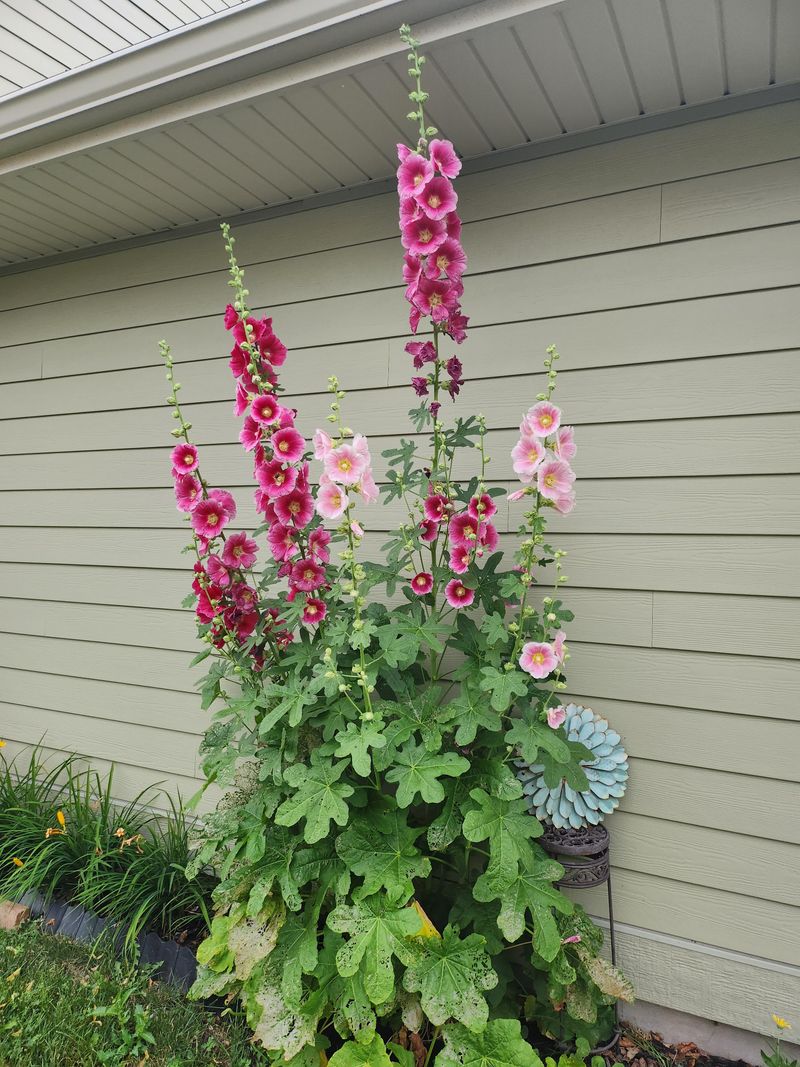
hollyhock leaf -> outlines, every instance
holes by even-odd
[[[405,903],[414,893],[413,878],[426,878],[431,870],[430,861],[419,852],[414,843],[421,833],[421,828],[410,828],[397,809],[390,812],[374,815],[359,816],[336,840],[337,853],[356,875],[363,878],[363,884],[354,894],[355,899],[367,897],[381,890],[385,891],[388,901],[395,904]]]
[[[512,703],[515,696],[523,697],[528,693],[528,684],[520,671],[514,670],[510,671],[500,670],[495,667],[485,667],[480,670],[483,677],[480,683],[480,689],[491,694],[490,698],[491,706],[500,713],[505,712]]]
[[[382,1039],[378,1034],[374,1034],[368,1045],[352,1041],[347,1043],[332,1056],[329,1062],[329,1067],[392,1067],[392,1062]]]
[[[487,643],[490,647],[507,641],[509,635],[507,625],[503,616],[497,613],[492,613],[484,618],[481,628],[486,637]]]
[[[308,914],[300,917],[290,916],[281,929],[276,950],[282,953],[282,972],[281,989],[286,1003],[295,1010],[299,1009],[302,1003],[302,975],[314,973],[318,960],[317,931],[317,920],[312,907]]]
[[[447,782],[445,786],[445,800],[443,808],[439,814],[429,825],[427,835],[428,845],[432,851],[444,851],[460,835],[463,819],[462,805],[467,801],[469,793],[469,787],[461,777]]]
[[[406,970],[403,980],[404,987],[409,991],[419,993],[422,1006],[429,1020],[435,1025],[441,1025],[452,1017],[462,1023],[470,1030],[479,1032],[486,1028],[489,1010],[483,991],[496,987],[498,979],[485,950],[485,941],[481,936],[473,933],[462,939],[455,927],[447,926],[441,938],[426,939],[424,955]]]
[[[354,771],[361,777],[368,777],[372,769],[372,763],[369,751],[372,748],[385,748],[387,741],[382,732],[382,725],[378,722],[363,722],[360,727],[351,722],[347,724],[346,730],[335,735],[335,739],[338,743],[335,754],[340,757],[349,756]]]
[[[522,937],[526,927],[526,912],[530,913],[534,930],[534,945],[545,960],[552,960],[560,949],[560,933],[552,916],[551,909],[571,915],[573,904],[551,884],[563,875],[563,867],[554,860],[537,858],[528,854],[512,878],[502,872],[490,869],[475,882],[474,895],[477,900],[486,903],[499,898],[501,905],[496,922],[507,941],[512,943]]]
[[[469,745],[475,740],[479,727],[498,732],[502,725],[502,720],[499,714],[486,705],[486,695],[465,684],[460,695],[447,706],[451,711],[450,718],[458,724],[455,736],[456,744],[460,746]]]
[[[488,839],[490,854],[489,869],[495,877],[503,877],[511,880],[516,873],[518,862],[529,855],[531,850],[530,840],[542,835],[543,830],[538,821],[531,816],[524,800],[504,800],[490,795],[480,788],[471,790],[470,797],[478,806],[464,816],[463,833],[466,840],[477,843]]]
[[[522,716],[514,720],[513,724],[505,736],[506,743],[516,747],[525,761],[531,764],[537,763],[540,750],[543,749],[548,753],[561,765],[570,762],[570,750],[566,741],[558,732],[539,720],[530,709],[526,709]]]
[[[369,1044],[375,1032],[376,1024],[376,1015],[365,990],[362,978],[359,972],[345,979],[336,973],[334,967],[333,990],[332,999],[336,1006],[334,1012],[334,1024],[338,1033],[343,1037],[351,1036],[360,1044]]]
[[[425,803],[439,803],[445,799],[444,787],[439,779],[443,777],[458,777],[466,772],[470,766],[469,761],[452,752],[440,753],[429,752],[424,746],[413,743],[409,743],[398,753],[395,764],[386,775],[387,781],[398,784],[396,798],[399,807],[405,808],[411,805],[418,792]]]
[[[389,1042],[388,1047],[394,1057],[398,1067],[416,1067],[417,1062],[413,1052],[393,1042]]]
[[[504,746],[502,755],[496,758],[473,758],[471,769],[468,778],[471,788],[480,787],[493,796],[507,800],[515,800],[523,796],[523,787],[511,768],[504,760],[505,750]]]
[[[382,649],[384,662],[389,666],[402,670],[411,666],[417,659],[420,647],[420,641],[415,635],[407,633],[399,633],[394,626],[381,627],[378,633],[378,639]]]
[[[289,785],[296,788],[296,792],[282,803],[275,814],[275,822],[281,826],[292,826],[305,818],[304,840],[311,845],[329,835],[331,821],[342,827],[347,824],[350,810],[344,800],[354,793],[353,787],[339,780],[346,767],[344,760],[335,764],[313,753],[311,767],[295,764],[288,768],[284,776]]]
[[[339,905],[330,912],[327,918],[327,926],[335,932],[349,935],[348,939],[336,954],[336,963],[339,974],[346,978],[360,972],[369,997],[373,1004],[383,1004],[393,996],[395,981],[392,959],[396,956],[405,965],[412,963],[419,950],[409,939],[419,932],[423,921],[418,912],[410,908],[396,908],[376,896],[368,900],[351,905]]]
[[[315,697],[302,687],[297,677],[292,677],[286,686],[273,685],[266,688],[267,696],[279,696],[277,704],[265,715],[259,726],[259,733],[263,736],[270,732],[275,725],[286,716],[289,726],[295,727],[301,722],[304,708],[315,702]]]
[[[418,639],[420,646],[424,646],[440,654],[445,650],[440,637],[449,635],[450,627],[432,618],[424,619],[416,610],[413,615],[405,616],[395,623],[399,632],[412,635]]]
[[[522,1036],[520,1021],[513,1019],[493,1019],[481,1033],[475,1033],[459,1023],[446,1024],[443,1029],[444,1047],[436,1058],[435,1067],[543,1067],[542,1062],[535,1050]]]
[[[590,784],[586,774],[574,755],[567,761],[563,763],[557,760],[548,751],[541,751],[538,757],[538,764],[543,767],[542,777],[545,783],[551,789],[556,787],[561,781],[565,781],[576,793],[582,793],[588,790]],[[573,743],[567,741],[567,746],[571,749]]]
[[[588,975],[599,989],[606,995],[631,1003],[635,1000],[633,985],[619,970],[603,957],[593,955],[580,944],[577,948],[577,953]]]

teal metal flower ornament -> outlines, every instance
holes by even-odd
[[[566,708],[564,727],[570,740],[579,742],[592,751],[595,760],[581,763],[589,783],[589,789],[579,793],[563,780],[551,787],[545,782],[544,765],[516,761],[517,775],[523,785],[529,808],[538,819],[561,829],[597,825],[616,808],[625,791],[629,773],[627,755],[622,746],[620,735],[610,728],[608,722],[588,708],[569,703]]]

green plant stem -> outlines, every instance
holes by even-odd
[[[434,1031],[427,1052],[423,1067],[428,1067],[432,1062],[432,1056],[441,1032],[441,1027],[437,1026]]]

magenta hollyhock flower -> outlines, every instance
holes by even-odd
[[[556,729],[562,725],[566,719],[566,709],[562,706],[548,708],[546,716],[548,724],[551,728]],[[573,939],[568,939],[571,944]],[[579,941],[579,935],[576,935]]]
[[[577,452],[577,447],[575,443],[574,436],[575,432],[573,426],[561,426],[557,432],[555,441],[553,445],[553,450],[558,457],[567,461],[573,458]]]
[[[225,309],[224,316],[224,325],[226,330],[231,330],[235,324],[239,319],[238,313],[232,305],[228,304]]]
[[[247,416],[242,426],[239,436],[240,442],[246,451],[253,451],[261,441],[261,432],[259,424],[251,416]]]
[[[426,263],[426,274],[430,277],[437,277],[444,272],[448,278],[455,281],[459,281],[467,267],[467,258],[461,245],[456,239],[448,237],[439,247],[436,251],[429,256]]]
[[[418,595],[426,595],[431,592],[433,585],[433,578],[431,574],[427,572],[420,572],[413,577],[410,582],[411,589]]]
[[[418,203],[412,198],[404,200],[401,198],[399,206],[399,222],[401,230],[405,224],[413,220],[421,218],[423,214],[422,209]]]
[[[185,474],[190,473],[196,470],[199,464],[198,453],[196,447],[187,443],[180,443],[173,448],[171,452],[172,467],[175,474]]]
[[[446,216],[445,221],[447,232],[447,238],[460,241],[462,230],[462,222],[457,212],[452,212]]]
[[[464,546],[456,546],[451,549],[449,557],[449,567],[452,572],[456,574],[462,574],[468,571],[471,560],[471,548]]]
[[[231,587],[231,597],[237,608],[241,611],[249,612],[255,609],[258,599],[257,592],[251,587],[244,582],[240,582]]]
[[[431,494],[425,500],[423,506],[425,518],[435,523],[442,522],[447,516],[449,509],[449,502],[442,494]]]
[[[480,494],[482,495],[472,497],[468,505],[468,513],[479,520],[489,519],[496,513],[497,509],[492,498],[489,494]]]
[[[409,252],[420,255],[426,255],[437,250],[447,236],[446,224],[440,220],[433,220],[423,216],[416,219],[410,219],[404,222],[401,231],[401,240],[403,245]]]
[[[303,437],[297,430],[287,427],[279,430],[273,434],[270,440],[276,456],[284,462],[295,463],[301,459],[305,450],[305,441]]]
[[[221,504],[226,511],[229,521],[235,520],[237,513],[237,509],[235,501],[233,497],[227,490],[219,489],[213,489],[208,493],[209,498],[216,501]]]
[[[177,508],[181,511],[185,512],[189,512],[193,509],[200,498],[201,490],[201,485],[199,481],[190,474],[186,474],[176,476],[174,484]]]
[[[519,661],[520,667],[534,678],[539,679],[545,678],[553,672],[558,665],[558,660],[551,645],[544,642],[528,642],[523,646]]]
[[[450,378],[447,389],[453,399],[460,392],[460,388],[464,383],[464,379],[461,377],[463,369],[461,362],[457,356],[453,355],[447,360],[445,368]]]
[[[245,532],[239,532],[230,535],[226,540],[222,555],[223,562],[228,568],[251,567],[255,563],[258,549],[255,541],[248,537]]]
[[[576,497],[574,492],[570,492],[557,497],[552,501],[556,511],[562,514],[569,514],[573,509],[576,502]]]
[[[240,640],[244,640],[254,632],[258,622],[258,613],[255,611],[249,612],[245,612],[235,609],[228,609],[224,615],[224,621],[229,630],[233,629]]]
[[[191,524],[195,532],[203,538],[212,539],[218,536],[231,519],[224,506],[216,499],[209,497],[208,499],[202,500],[197,503],[191,514]]]
[[[424,342],[416,341],[406,343],[405,351],[413,357],[413,364],[416,369],[420,369],[427,363],[436,361],[436,350],[434,344],[429,341]]]
[[[460,172],[462,164],[455,151],[453,145],[450,141],[442,139],[434,139],[429,144],[428,148],[431,161],[438,172],[448,178],[455,178]]]
[[[219,612],[219,601],[222,595],[222,590],[213,584],[201,589],[198,595],[198,601],[195,610],[197,616],[201,622],[207,623],[212,622]]]
[[[271,330],[266,330],[258,340],[260,356],[273,366],[277,367],[282,366],[286,359],[288,351],[286,347]]]
[[[302,620],[308,624],[315,624],[320,622],[327,616],[327,608],[324,602],[320,599],[310,597],[306,599],[304,609],[302,615]]]
[[[557,458],[549,458],[540,464],[537,471],[537,487],[541,495],[550,500],[554,501],[568,496],[572,491],[572,487],[575,480],[575,474],[566,462]]]
[[[256,473],[260,486],[272,500],[291,492],[295,489],[298,475],[296,468],[284,466],[281,460],[274,459],[257,467]]]
[[[416,395],[419,397],[427,396],[429,392],[429,379],[426,377],[415,376],[411,378],[411,383]]]
[[[412,304],[409,311],[409,326],[413,334],[416,333],[422,316],[421,311],[413,304]],[[410,296],[406,298],[410,300]]]
[[[291,572],[291,580],[296,589],[305,592],[310,592],[318,588],[325,582],[325,569],[312,559],[306,558],[295,563]]]
[[[423,189],[434,178],[434,166],[427,158],[416,152],[409,152],[397,169],[398,191],[400,198],[404,200],[414,196],[417,192]]]
[[[329,562],[330,556],[329,546],[331,539],[331,534],[322,527],[318,527],[309,533],[308,543],[309,550],[313,558],[320,562],[325,563]]]
[[[496,549],[498,542],[498,535],[496,527],[491,522],[485,522],[481,524],[479,534],[479,543],[482,549],[488,549],[491,553]]]
[[[226,588],[230,583],[230,576],[222,561],[218,555],[209,555],[206,561],[206,567],[208,576],[212,583],[222,589]]]
[[[429,543],[435,540],[438,532],[438,523],[434,520],[426,518],[420,522],[420,539],[424,542]]]
[[[242,380],[238,381],[236,389],[234,405],[234,416],[239,417],[249,409],[250,403],[250,399],[248,391]]]
[[[559,662],[563,663],[566,652],[565,646],[566,634],[563,630],[559,630],[555,635],[552,643],[554,652]]]
[[[422,259],[418,256],[405,253],[403,263],[403,278],[407,286],[405,296],[408,301],[410,299],[415,289],[422,271]]]
[[[432,417],[435,421],[437,420],[439,411],[441,407],[441,402],[430,402],[429,409]]]
[[[413,150],[403,143],[397,143],[396,146],[398,161],[402,163],[406,160]]]
[[[231,350],[229,362],[229,367],[235,377],[238,378],[245,374],[249,363],[249,356],[238,343]]]
[[[319,515],[326,519],[333,520],[339,518],[347,508],[349,501],[346,491],[323,474],[320,480],[316,501],[316,508]]]
[[[324,458],[324,468],[326,476],[332,481],[344,485],[355,485],[364,473],[367,467],[367,459],[353,445],[343,444],[330,451]]]
[[[275,395],[270,393],[258,394],[252,401],[250,410],[253,418],[256,422],[265,425],[269,425],[278,422],[281,412],[281,408]]]
[[[452,547],[457,548],[471,548],[475,546],[479,537],[480,521],[467,512],[452,517],[449,522],[448,531],[448,537]]]
[[[541,401],[533,406],[523,418],[520,429],[523,436],[531,436],[543,438],[554,433],[560,428],[561,410],[549,401]]]
[[[415,191],[414,198],[421,206],[425,214],[429,219],[442,220],[451,212],[455,210],[458,198],[452,183],[444,175],[433,178]]]
[[[415,304],[423,314],[430,316],[434,322],[443,322],[457,305],[458,299],[457,287],[447,279],[432,279],[422,276],[413,298]]]
[[[455,343],[460,344],[465,340],[467,335],[466,328],[470,318],[461,314],[460,309],[450,314],[447,325],[447,333]]]
[[[314,457],[318,460],[324,460],[325,456],[330,452],[333,446],[331,436],[321,429],[317,429],[313,436]]]
[[[308,490],[295,488],[291,493],[277,497],[274,503],[276,515],[282,523],[299,529],[305,527],[311,521],[314,511],[314,501]]]
[[[296,531],[290,527],[276,521],[271,524],[267,534],[269,547],[274,559],[279,562],[284,562],[292,558],[299,550],[296,541]]]
[[[511,455],[514,470],[523,482],[527,484],[531,482],[537,469],[545,458],[545,449],[542,443],[538,438],[531,436],[522,436],[520,440],[512,450]]]
[[[468,607],[473,603],[475,594],[473,590],[466,587],[460,579],[454,578],[445,587],[445,596],[448,602],[452,607],[457,608]]]

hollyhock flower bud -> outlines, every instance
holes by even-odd
[[[219,502],[226,511],[229,521],[235,520],[237,513],[237,508],[233,497],[228,491],[221,489],[212,489],[208,495],[210,499]]]
[[[566,709],[561,705],[556,707],[552,707],[547,710],[547,720],[548,724],[551,728],[556,729],[562,725],[566,719]],[[570,943],[575,939],[567,939]]]
[[[543,438],[558,431],[560,425],[561,413],[560,409],[548,401],[541,401],[529,409],[523,419],[520,430],[523,435]]]
[[[442,220],[456,208],[458,197],[450,181],[446,177],[440,176],[432,179],[417,189],[414,194],[415,199],[429,219]]]
[[[239,436],[240,442],[246,451],[253,451],[261,441],[261,431],[259,423],[251,416],[247,416],[242,426]]]
[[[429,407],[430,412],[433,419],[436,420],[441,407],[441,403],[437,402],[432,402]]]
[[[529,493],[528,489],[522,488],[524,489],[517,490],[507,495],[507,500],[516,502],[520,500]]]
[[[545,678],[553,672],[558,665],[558,660],[551,645],[543,642],[528,642],[523,646],[519,661],[520,667],[534,678],[539,679]]]
[[[321,517],[332,520],[340,517],[348,506],[349,501],[346,491],[341,487],[323,475],[320,481],[316,502],[316,509]]]
[[[201,497],[201,485],[199,481],[190,474],[176,476],[175,483],[175,492],[177,508],[181,511],[186,512],[190,512],[195,506]]]
[[[541,441],[535,437],[524,435],[512,450],[511,455],[513,462],[513,468],[522,481],[527,484],[531,482],[537,469],[545,458],[545,449]]]
[[[471,498],[468,507],[469,514],[480,520],[489,519],[496,513],[497,509],[491,496],[487,494],[483,494]]]
[[[347,444],[342,444],[328,453],[324,459],[324,465],[325,473],[330,480],[343,485],[355,485],[366,470],[367,464],[366,458],[352,446]]]
[[[292,567],[291,579],[294,586],[300,591],[309,592],[319,588],[325,581],[325,569],[312,559],[301,559]]]
[[[460,580],[456,578],[447,583],[445,587],[445,596],[451,607],[458,608],[468,607],[473,603],[475,595],[474,590],[467,588]]]
[[[424,188],[434,178],[434,166],[427,158],[415,152],[410,152],[397,168],[398,193],[401,199],[408,199]]]
[[[449,509],[449,502],[442,494],[431,494],[425,500],[423,506],[424,512],[426,519],[436,523],[443,521],[446,517]]]
[[[308,597],[305,602],[305,606],[302,615],[302,620],[308,624],[315,624],[320,622],[327,616],[327,608],[324,602],[319,599]]]
[[[541,495],[550,500],[555,501],[570,495],[575,478],[575,474],[566,462],[556,458],[546,460],[540,464],[537,470],[537,487]]]
[[[255,564],[258,549],[255,541],[249,538],[245,532],[238,532],[229,536],[226,540],[221,559],[228,568],[251,567]]]
[[[208,576],[212,583],[221,589],[225,589],[230,583],[230,576],[222,561],[218,555],[210,555],[206,561],[206,567]]]
[[[173,448],[171,452],[172,467],[175,474],[187,474],[196,470],[199,464],[198,453],[196,447],[187,443],[180,443]]]
[[[276,515],[283,524],[293,526],[298,529],[305,527],[311,521],[314,511],[314,504],[313,499],[308,491],[295,488],[291,493],[280,496],[274,502]]]
[[[417,219],[411,219],[404,222],[401,231],[401,240],[404,247],[410,252],[420,255],[426,255],[437,250],[447,236],[446,224],[442,221],[430,219],[424,216]]]
[[[460,172],[462,164],[455,152],[452,142],[442,139],[434,139],[429,143],[428,150],[431,161],[438,172],[448,178],[455,178]]]
[[[420,572],[413,577],[409,583],[413,592],[419,595],[425,595],[431,592],[433,585],[433,578],[431,574],[427,572]]]
[[[302,435],[296,430],[292,428],[285,428],[279,430],[271,436],[270,442],[274,450],[276,457],[287,463],[295,463],[301,459],[305,450],[305,441]]]
[[[555,441],[553,444],[553,451],[559,458],[567,461],[573,458],[577,452],[577,448],[574,438],[574,428],[570,426],[561,426],[557,432]]]
[[[211,498],[198,502],[191,514],[191,524],[196,533],[202,537],[212,539],[219,535],[230,520],[228,513],[218,500]]]
[[[296,468],[284,466],[281,460],[275,459],[258,467],[256,473],[260,486],[271,500],[285,495],[295,490],[298,474]]]

